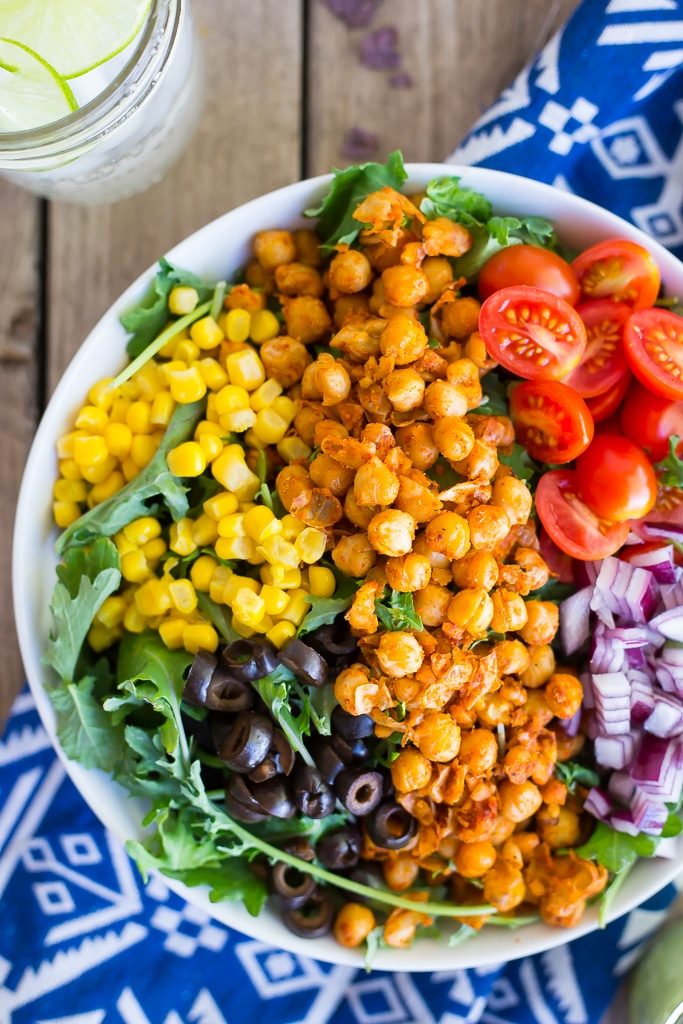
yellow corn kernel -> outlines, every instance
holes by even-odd
[[[152,403],[150,418],[150,422],[155,426],[162,427],[167,427],[169,423],[175,408],[175,402],[170,392],[166,390],[160,390],[155,396]]]
[[[159,537],[148,541],[141,546],[147,560],[151,566],[156,566],[167,551],[167,545],[163,538]]]
[[[167,383],[170,383],[170,378],[172,374],[186,370],[189,366],[185,360],[173,359],[170,361],[160,365],[160,371]],[[175,339],[176,345],[179,339]]]
[[[183,644],[183,634],[188,625],[184,619],[175,617],[168,617],[159,624],[158,631],[164,644],[168,649],[175,650],[182,648]]]
[[[227,566],[217,565],[210,580],[209,591],[209,595],[212,600],[218,603],[226,603],[224,595],[225,589],[231,578],[235,575],[231,569]]]
[[[167,456],[167,466],[172,474],[179,477],[198,477],[203,473],[206,467],[206,458],[201,445],[194,441],[189,441],[181,444],[171,450]]]
[[[158,520],[151,516],[143,516],[132,521],[125,526],[122,531],[125,538],[137,546],[141,546],[161,535],[161,525]]]
[[[173,315],[180,316],[191,313],[196,307],[199,301],[199,295],[195,288],[188,286],[175,286],[170,292],[168,299],[168,309]]]
[[[81,466],[81,472],[84,479],[91,484],[97,484],[101,483],[108,478],[111,473],[117,468],[117,463],[115,459],[107,454],[105,459],[95,465],[87,465]]]
[[[309,565],[316,563],[321,559],[325,551],[327,539],[325,533],[318,529],[311,527],[306,527],[298,536],[294,542],[295,549],[301,561]]]
[[[192,532],[192,537],[198,547],[204,547],[212,545],[219,536],[217,525],[212,519],[204,514],[193,521]]]
[[[217,347],[224,338],[223,332],[214,319],[210,316],[206,316],[192,324],[190,330],[190,334],[192,339],[200,349],[209,350]]]
[[[183,614],[189,614],[197,608],[197,595],[194,587],[191,581],[187,579],[177,579],[168,584],[168,592],[171,602],[176,610]]]
[[[117,395],[116,391],[110,388],[113,378],[104,378],[93,385],[88,392],[88,401],[93,405],[107,412],[111,409]]]
[[[197,546],[192,536],[192,520],[188,518],[183,518],[171,525],[169,533],[170,538],[169,543],[169,549],[182,557],[191,554],[196,550]]]
[[[126,423],[128,411],[132,403],[128,399],[121,397],[117,397],[114,401],[111,407],[109,418],[111,423]]]
[[[190,578],[196,591],[207,593],[209,592],[213,576],[217,566],[216,560],[207,555],[202,555],[193,562],[190,571]]]
[[[159,351],[158,356],[164,359],[173,359],[175,350],[178,344],[182,340],[188,340],[189,338],[187,331],[184,331],[179,334],[177,334],[170,338],[162,347]],[[164,372],[165,368],[163,364],[158,367],[164,378],[165,376]]]
[[[71,431],[57,438],[56,447],[58,459],[73,458],[75,440],[79,437],[85,438],[90,437],[86,431]]]
[[[129,482],[137,476],[141,471],[141,467],[136,464],[131,458],[127,458],[122,463],[121,468],[126,481]]]
[[[134,435],[126,423],[115,423],[109,422],[104,429],[104,437],[106,446],[110,455],[122,459],[126,458],[130,451]]]
[[[221,416],[219,422],[226,432],[243,433],[253,426],[256,420],[256,414],[250,409],[242,409],[227,413]]]
[[[258,582],[250,577],[240,575],[233,573],[224,585],[223,596],[223,602],[231,605],[240,589],[250,590],[257,595],[261,589]]]
[[[118,388],[120,395],[130,401],[131,403],[135,401],[139,398],[139,388],[135,381],[129,380]]]
[[[207,357],[192,363],[192,366],[196,366],[203,378],[208,388],[213,392],[217,392],[229,383],[227,374],[219,362],[213,358]]]
[[[128,607],[124,615],[123,624],[125,630],[132,633],[143,633],[148,627],[148,623],[144,616],[142,616],[134,601]]]
[[[69,480],[81,480],[83,479],[80,467],[78,465],[72,458],[64,458],[59,461],[59,471],[62,477]]]
[[[265,450],[268,448],[268,444],[260,439],[254,432],[253,428],[249,428],[244,434],[244,443],[246,447],[258,450]]]
[[[214,434],[204,433],[198,438],[198,442],[203,453],[207,464],[211,462],[221,454],[223,450],[223,443],[220,438]]]
[[[300,559],[295,547],[292,543],[287,541],[280,535],[275,535],[267,538],[261,543],[259,553],[263,554],[267,561],[274,566],[278,565],[290,569],[298,568]]]
[[[203,509],[206,515],[216,522],[237,511],[238,505],[238,499],[234,494],[227,492],[220,492],[205,500],[203,504]]]
[[[91,508],[98,504],[107,500],[124,487],[126,482],[123,473],[118,470],[114,470],[105,480],[100,483],[93,485],[88,495],[88,504]]]
[[[134,436],[131,446],[130,459],[139,469],[145,468],[154,456],[158,445],[156,441],[150,434],[139,434]]]
[[[261,596],[246,588],[240,588],[235,595],[232,607],[234,617],[240,622],[252,628],[256,629],[266,614],[265,604]]]
[[[138,549],[127,553],[121,556],[121,571],[124,578],[130,582],[137,583],[141,583],[148,579],[152,573],[144,552]]]
[[[80,518],[82,512],[80,507],[75,501],[55,501],[53,504],[53,516],[55,524],[62,529],[67,527]]]
[[[114,535],[113,540],[114,542],[120,557],[122,557],[129,552],[137,550],[137,545],[126,538],[126,537],[122,531]]]
[[[257,388],[250,396],[250,403],[254,411],[258,412],[270,406],[282,393],[282,386],[276,379],[267,379],[264,383]]]
[[[233,614],[231,624],[232,629],[240,636],[244,638],[251,638],[257,631],[245,625],[237,620]]]
[[[112,645],[120,636],[120,632],[116,630],[112,630],[100,623],[94,621],[89,630],[87,636],[88,643],[93,650],[98,653],[103,651]]]
[[[199,441],[201,437],[208,434],[219,438],[223,437],[223,430],[217,422],[207,420],[203,420],[198,423],[194,433],[194,438]]]
[[[282,589],[267,584],[262,586],[260,594],[264,602],[265,610],[268,615],[273,615],[277,616],[283,612],[287,606],[289,599],[289,595]]]
[[[205,650],[212,653],[217,649],[219,640],[216,630],[209,623],[186,624],[183,634],[183,644],[186,650],[190,653],[196,654],[200,650]]]
[[[85,501],[87,494],[87,489],[85,483],[81,480],[72,480],[60,478],[56,481],[53,490],[54,498],[59,501],[64,501],[81,502]]]
[[[249,393],[245,388],[232,384],[227,384],[215,395],[215,408],[218,415],[221,416],[236,411],[250,408],[249,401]]]
[[[152,360],[143,366],[135,375],[133,379],[138,386],[141,398],[151,403],[156,395],[163,389],[164,383],[164,378],[160,371],[158,364]]]
[[[256,415],[256,421],[253,428],[255,433],[260,439],[269,444],[276,444],[283,439],[288,428],[288,423],[272,408],[267,408],[259,411]]]
[[[76,418],[75,423],[76,428],[87,431],[92,434],[103,434],[108,421],[107,413],[104,410],[93,405],[85,405],[79,412]]]
[[[257,353],[250,347],[236,352],[229,353],[225,359],[225,367],[232,384],[240,386],[251,392],[260,386],[266,379],[265,369],[261,360]]]
[[[219,538],[215,543],[214,547],[218,557],[224,560],[239,559],[249,559],[256,553],[255,546],[252,540],[246,537],[232,537],[228,538]]]
[[[310,603],[308,600],[308,596],[304,590],[296,589],[292,591],[287,607],[282,614],[281,618],[292,623],[298,627],[310,609]]]
[[[171,606],[171,599],[168,588],[164,582],[156,578],[151,578],[141,585],[134,593],[135,604],[140,614],[147,618],[152,618],[169,610]]]
[[[169,374],[169,388],[174,401],[180,404],[188,404],[200,400],[205,396],[207,389],[206,382],[196,365]]]
[[[287,569],[282,566],[263,565],[260,571],[260,576],[263,583],[275,586],[281,589],[286,590],[301,588],[302,580],[302,575],[300,569]]]
[[[279,333],[280,326],[276,316],[269,310],[261,310],[254,313],[251,318],[250,336],[257,345],[276,337]]]
[[[297,628],[294,624],[288,621],[279,621],[272,628],[267,631],[266,636],[276,648],[281,648],[291,639],[296,635]]]
[[[95,621],[112,630],[121,624],[128,606],[126,601],[121,595],[113,595],[105,599],[99,610],[95,616]]]
[[[277,443],[277,450],[280,455],[287,463],[291,463],[297,460],[308,459],[311,454],[312,449],[296,435],[287,436]]]
[[[244,515],[240,513],[233,513],[220,520],[217,527],[219,536],[224,538],[235,537],[243,537],[247,536],[244,522]]]
[[[215,406],[215,394],[211,392],[207,395],[206,408],[206,420],[211,422],[218,423],[219,418]]]
[[[291,541],[295,540],[298,535],[306,528],[305,524],[290,514],[286,514],[281,521],[283,529],[283,536],[286,540]]]
[[[211,467],[212,474],[225,489],[236,495],[238,499],[247,500],[254,497],[260,486],[260,480],[247,466],[242,451],[238,454],[234,451],[233,446],[227,446],[219,457],[212,462]]]
[[[332,597],[336,588],[336,581],[333,572],[328,568],[321,566],[311,566],[308,571],[310,593],[314,596],[319,597]]]
[[[101,464],[107,459],[109,453],[103,437],[97,435],[93,436],[82,435],[75,438],[73,442],[73,458],[81,468],[95,466]]]
[[[252,319],[248,311],[243,309],[232,309],[223,315],[222,320],[222,326],[228,339],[232,342],[240,343],[246,341],[249,336]]]
[[[198,360],[201,351],[198,345],[188,337],[176,339],[175,345],[173,349],[173,361],[182,361],[188,365],[197,360]]]
[[[151,433],[153,428],[151,421],[151,406],[149,402],[139,400],[133,402],[128,410],[126,417],[126,423],[134,434],[138,434],[146,435]]]
[[[264,505],[253,505],[244,515],[244,527],[248,536],[257,542],[261,543],[270,536],[274,536],[282,532],[282,528],[280,522],[276,519],[272,511]]]
[[[297,406],[295,402],[286,395],[281,395],[272,402],[272,409],[289,425],[293,420],[297,410]]]

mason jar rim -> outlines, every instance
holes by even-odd
[[[63,149],[67,151],[93,135],[99,136],[113,130],[138,104],[149,92],[167,61],[176,40],[187,0],[153,0],[133,53],[112,81],[90,101],[64,117],[45,125],[26,130],[0,134],[0,160],[9,157],[35,156],[37,152],[53,156]],[[165,46],[160,46],[156,54],[152,49],[148,66],[141,63],[146,51],[152,48],[157,37],[159,23],[165,13],[165,20],[161,24],[162,35],[168,34]],[[141,74],[128,93],[126,86],[137,67],[141,67]]]

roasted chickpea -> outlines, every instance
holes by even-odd
[[[529,651],[520,640],[504,640],[496,644],[495,648],[498,676],[518,675],[526,670],[530,663]]]
[[[312,447],[315,443],[315,432],[317,424],[321,422],[330,422],[325,420],[325,413],[320,404],[304,402],[300,404],[294,419],[294,427],[297,434],[306,444]]]
[[[339,329],[352,324],[362,324],[369,316],[369,305],[367,296],[360,294],[342,295],[334,302],[334,324]],[[365,349],[360,353],[366,360],[370,355],[379,353],[379,343],[373,340],[371,350],[365,356]],[[351,349],[343,348],[353,359],[355,354]],[[365,332],[360,332],[368,339],[369,335]],[[334,347],[342,347],[336,343]]]
[[[323,406],[335,405],[347,398],[351,387],[351,380],[347,369],[341,362],[331,355],[323,354],[318,359],[305,373],[304,381],[308,373],[313,372],[314,376],[314,386],[321,397]]]
[[[523,868],[524,862],[521,851],[517,845],[513,836],[504,842],[501,848],[500,853],[501,858],[513,866],[519,869]]]
[[[313,267],[299,262],[294,262],[278,266],[275,271],[275,283],[278,291],[289,297],[300,295],[319,297],[323,294],[324,286],[320,273]]]
[[[519,630],[525,625],[527,618],[526,604],[521,596],[503,588],[498,588],[493,592],[492,597],[494,612],[491,627],[494,631],[502,633]]]
[[[521,853],[525,863],[529,862],[540,841],[537,832],[516,832],[514,836],[514,840]]]
[[[535,750],[529,747],[519,744],[515,744],[508,749],[505,755],[504,762],[504,769],[505,773],[510,780],[515,783],[522,783],[528,780],[532,774],[535,768],[537,755]]]
[[[376,653],[377,659],[382,672],[391,677],[397,678],[415,674],[421,666],[424,659],[424,652],[418,640],[412,635],[403,631],[387,631],[382,634]]]
[[[314,428],[313,439],[315,445],[319,446],[323,446],[323,442],[329,439],[340,440],[345,440],[348,436],[348,430],[340,423],[335,420],[329,419],[319,419],[315,424]]]
[[[427,558],[433,571],[438,570],[441,574],[445,574],[444,582],[450,582],[450,560],[446,554],[434,550],[428,543],[424,531],[417,536],[413,545],[413,552],[422,555]]]
[[[527,689],[535,689],[544,685],[551,677],[555,669],[555,656],[551,646],[547,644],[528,647],[529,665],[520,675],[520,680]]]
[[[493,616],[493,604],[491,598],[486,590],[482,588],[461,589],[450,601],[447,614],[450,622],[465,629],[471,634],[476,635],[485,632],[489,625]]]
[[[297,259],[301,262],[313,266],[318,266],[324,261],[320,249],[320,242],[316,232],[309,228],[295,230],[293,234],[296,250]]]
[[[376,925],[375,917],[371,909],[364,904],[350,902],[343,905],[337,914],[333,928],[333,932],[336,939],[342,946],[349,948],[355,948],[361,945]]]
[[[431,427],[426,423],[418,422],[407,426],[401,427],[396,430],[396,442],[410,459],[414,466],[418,469],[425,471],[431,467],[437,460],[439,456],[439,451],[435,443]]]
[[[429,289],[428,279],[422,270],[410,265],[401,264],[384,270],[382,274],[382,282],[386,301],[393,305],[400,307],[409,307],[414,306],[421,302],[427,294]]]
[[[276,488],[279,496],[285,508],[289,511],[295,499],[302,493],[313,488],[313,484],[307,469],[297,464],[284,467],[279,473],[276,479]]]
[[[298,296],[285,300],[283,312],[288,335],[305,344],[319,341],[329,334],[332,328],[332,322],[328,312],[321,299],[308,296]]]
[[[464,351],[464,355],[469,359],[477,366],[479,370],[490,370],[496,365],[495,362],[489,355],[483,338],[478,330],[471,333],[465,344]]]
[[[425,391],[425,383],[420,374],[409,368],[404,368],[393,371],[384,379],[383,386],[388,398],[392,405],[397,411],[404,412],[417,408],[421,405]]]
[[[414,553],[409,553],[399,557],[389,557],[385,565],[385,569],[387,580],[392,589],[400,592],[407,593],[420,590],[428,584],[431,576],[431,566],[428,559],[422,555]]]
[[[245,282],[251,288],[266,288],[271,282],[271,274],[263,268],[263,267],[256,259],[249,261],[245,269]]]
[[[384,926],[383,936],[385,944],[393,948],[406,948],[411,945],[418,925],[430,920],[417,911],[398,909],[394,909],[390,914]]]
[[[435,256],[424,259],[421,268],[428,282],[428,290],[423,300],[428,304],[434,303],[453,280],[453,271],[449,260],[444,257]]]
[[[437,217],[423,225],[422,234],[425,248],[429,255],[441,255],[455,257],[462,255],[472,247],[472,236],[466,228],[445,217]]]
[[[376,506],[367,506],[363,507],[359,506],[356,500],[353,487],[350,487],[346,494],[344,501],[344,512],[346,516],[353,525],[365,530],[378,510]]]
[[[340,497],[344,495],[351,486],[355,475],[354,471],[341,466],[338,462],[326,455],[321,454],[309,463],[310,476],[316,486],[329,488],[335,496]]]
[[[524,822],[533,816],[539,809],[542,803],[542,798],[538,787],[532,782],[528,781],[520,783],[514,783],[509,780],[504,780],[499,787],[499,797],[502,814],[509,820],[516,823]]]
[[[419,359],[424,353],[427,347],[427,336],[421,324],[405,313],[400,313],[389,320],[380,337],[380,347],[382,354],[393,357],[397,365],[405,365]]]
[[[414,746],[405,746],[391,765],[391,774],[392,782],[397,791],[406,793],[425,788],[431,782],[432,772],[432,762]]]
[[[481,724],[494,729],[499,725],[508,725],[511,719],[512,707],[511,703],[499,692],[488,693],[481,697],[475,706],[478,720]]]
[[[255,292],[246,284],[241,284],[233,287],[226,295],[224,301],[224,308],[229,310],[238,308],[247,310],[251,313],[259,311],[265,308],[266,300],[266,295],[262,292]]]
[[[354,482],[354,492],[356,501],[359,506],[386,506],[392,504],[398,494],[399,488],[399,480],[396,474],[386,467],[378,457],[374,456],[357,471]]]
[[[347,575],[355,577],[364,577],[376,563],[377,556],[367,536],[363,532],[342,537],[337,543],[332,551],[332,559],[339,570]]]
[[[425,531],[426,543],[432,550],[445,555],[449,560],[458,560],[466,554],[470,546],[470,537],[468,523],[463,517],[454,512],[443,512],[434,517],[428,524]]]
[[[432,430],[434,440],[440,453],[450,460],[456,462],[466,458],[472,450],[475,439],[471,427],[460,418],[451,416],[438,419],[433,425]]]
[[[547,703],[544,690],[527,690],[527,698],[523,708],[526,717],[533,720],[535,724],[542,726],[551,721],[554,716]]]
[[[447,378],[449,382],[458,386],[466,395],[469,409],[476,409],[482,402],[483,397],[478,367],[469,359],[463,358],[450,362],[447,371]]]
[[[571,719],[581,706],[583,698],[583,686],[579,679],[572,675],[564,673],[557,673],[552,675],[545,689],[545,697],[548,707],[559,719]]]
[[[498,757],[498,746],[495,736],[487,729],[476,728],[462,733],[459,759],[469,770],[474,776],[481,776],[495,766]]]
[[[566,807],[560,807],[558,819],[553,823],[542,824],[540,828],[540,834],[543,842],[547,843],[553,850],[577,845],[581,836],[580,818],[576,812]]]
[[[481,305],[477,299],[472,297],[463,297],[443,306],[441,319],[442,329],[445,334],[458,340],[464,340],[477,329]]]
[[[477,549],[493,547],[505,538],[510,530],[510,522],[505,510],[495,505],[479,505],[468,513],[467,517],[472,547]]]
[[[436,711],[429,711],[413,730],[413,741],[422,753],[433,762],[442,763],[450,761],[457,755],[460,748],[460,729],[450,715]]]
[[[554,638],[559,626],[559,608],[554,602],[534,601],[526,601],[527,615],[527,623],[519,632],[521,637],[526,643],[538,645],[543,644],[549,644]]]
[[[338,675],[334,685],[335,698],[345,711],[353,715],[369,714],[374,708],[384,709],[392,705],[393,699],[385,684],[369,678],[369,670],[365,665],[353,664]]]
[[[344,294],[350,294],[362,291],[367,288],[372,279],[372,268],[366,256],[360,251],[349,249],[344,252],[337,253],[332,260],[329,267],[329,281],[331,290]]]
[[[463,417],[467,411],[467,401],[463,393],[455,386],[443,380],[436,380],[427,387],[424,398],[425,408],[432,419],[447,417]]]
[[[290,263],[296,259],[296,248],[294,239],[290,231],[282,230],[264,230],[255,234],[253,242],[254,255],[261,266],[268,271],[272,271],[280,265]]]
[[[410,856],[399,856],[383,861],[382,868],[384,879],[388,887],[394,891],[404,891],[411,888],[415,882],[419,873],[419,866]]]
[[[523,902],[526,894],[526,888],[521,870],[513,864],[499,857],[495,865],[484,875],[484,899],[501,912],[509,912]]]
[[[491,842],[486,840],[472,843],[462,843],[456,852],[454,860],[456,869],[463,878],[472,879],[481,878],[492,868],[496,861],[497,853]]]
[[[311,357],[301,342],[289,336],[280,336],[263,343],[260,347],[259,353],[268,377],[274,378],[286,389],[291,387],[301,379],[307,367],[311,362]]]
[[[492,493],[492,501],[506,512],[510,525],[525,524],[528,520],[531,513],[533,499],[528,487],[524,482],[511,475],[506,475],[495,480]]]
[[[407,554],[411,550],[416,526],[415,521],[410,514],[394,509],[385,509],[374,516],[368,527],[368,538],[374,549],[381,554],[390,557],[396,557]]]
[[[461,558],[453,563],[451,568],[453,579],[457,586],[463,588],[473,587],[478,588],[483,588],[488,591],[492,589],[498,581],[499,572],[496,560],[492,554],[485,550],[471,550]]]

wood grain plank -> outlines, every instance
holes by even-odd
[[[0,583],[0,726],[9,709],[12,700],[23,684],[24,676],[15,635],[11,595],[11,540],[17,492],[37,418],[40,371],[40,356],[38,350],[40,295],[38,276],[39,268],[39,201],[6,182],[0,181],[0,219],[3,243],[0,247],[0,388],[2,395],[0,408]]]
[[[281,0],[196,0],[193,7],[204,51],[203,60],[207,75],[206,102],[198,132],[189,148],[161,183],[142,195],[109,207],[87,208],[54,204],[50,210],[49,229],[48,335],[49,339],[48,387],[51,392],[77,347],[111,302],[145,267],[192,231],[223,212],[259,194],[298,179],[300,171],[302,0],[288,1],[286,18],[281,17]]]
[[[344,162],[339,148],[347,131],[356,126],[378,136],[378,153],[383,155],[400,146],[407,160],[443,160],[485,108],[514,77],[535,50],[541,46],[577,5],[578,0],[527,0],[511,4],[508,0],[419,0],[394,0],[378,9],[372,28],[391,23],[398,29],[402,68],[414,79],[412,88],[391,88],[388,73],[370,70],[359,64],[358,47],[365,30],[350,30],[332,15],[322,0],[310,0],[308,173],[317,174]]]

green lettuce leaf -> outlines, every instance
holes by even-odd
[[[56,712],[57,732],[64,753],[71,759],[76,760],[88,768],[98,768],[112,773],[121,762],[125,747],[123,729],[113,724],[103,708],[102,703],[97,694],[97,679],[89,674],[76,683],[65,683],[61,686],[50,688],[48,692]]]
[[[498,454],[499,461],[510,468],[518,479],[525,481],[531,480],[541,467],[530,456],[527,450],[520,443],[514,443],[512,452],[507,453],[499,449]]]
[[[495,370],[487,373],[481,380],[482,391],[486,400],[472,412],[477,415],[494,416],[509,416],[509,408],[507,390],[507,383],[501,379]]]
[[[461,179],[456,176],[433,179],[425,188],[426,197],[421,204],[421,211],[430,219],[438,217],[446,217],[467,227],[480,226],[486,223],[492,215],[492,206],[489,200],[481,193],[460,184]]]
[[[200,303],[209,299],[214,291],[215,285],[209,285],[190,272],[174,266],[165,258],[161,258],[159,262],[160,270],[156,275],[150,292],[138,305],[120,317],[121,325],[132,335],[127,344],[128,355],[135,359],[163,329],[171,316],[168,310],[168,298],[172,289],[177,286],[186,286],[193,287],[198,291]]]
[[[332,597],[328,598],[316,597],[310,594],[305,596],[312,609],[306,615],[299,628],[298,635],[301,636],[314,631],[324,625],[333,623],[337,617],[349,608],[353,599],[353,593],[343,597]]]
[[[656,464],[654,468],[658,475],[660,484],[667,487],[683,487],[683,460],[676,454],[681,442],[681,437],[678,435],[674,435],[669,438],[669,453],[665,458]]]
[[[565,762],[557,762],[555,768],[555,774],[557,778],[564,782],[571,793],[575,792],[577,785],[589,788],[594,787],[599,785],[599,776],[594,770],[576,762],[567,761]]]
[[[387,630],[423,630],[422,620],[415,610],[412,593],[404,593],[396,591],[391,588],[387,588],[389,592],[380,599],[376,599],[375,608],[378,619]]]

